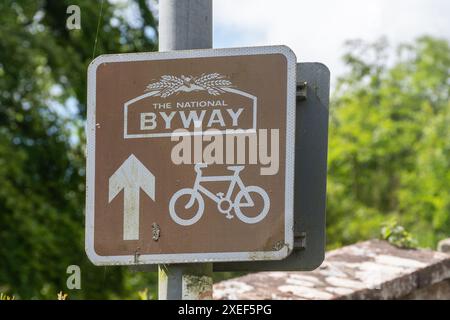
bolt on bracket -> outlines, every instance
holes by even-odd
[[[305,249],[306,247],[306,232],[301,232],[299,233],[295,233],[294,236],[294,249]]]
[[[298,81],[296,85],[296,100],[297,102],[302,101],[307,99],[307,82],[305,81]]]

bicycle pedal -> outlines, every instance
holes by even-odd
[[[224,197],[224,193],[222,192],[220,192],[216,194],[219,198],[223,198]]]
[[[226,215],[226,218],[228,219],[232,219],[235,217],[232,215]]]

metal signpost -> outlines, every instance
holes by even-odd
[[[162,51],[212,48],[212,0],[204,1],[199,0],[191,1],[182,1],[170,0],[159,2],[160,6],[159,39],[159,50]],[[212,299],[213,268],[212,263],[197,264],[160,265],[158,269],[158,295],[160,300],[164,299],[177,300],[190,298],[199,300],[202,299]]]
[[[159,271],[159,299],[212,299],[212,272],[242,270],[308,270],[317,267],[323,260],[324,249],[326,161],[328,116],[329,73],[325,66],[318,64],[297,64],[294,53],[285,46],[221,49],[209,49],[212,45],[212,0],[166,0],[160,2],[160,52],[111,55],[100,56],[90,64],[88,74],[86,253],[95,265],[120,265],[145,266],[146,270]]]

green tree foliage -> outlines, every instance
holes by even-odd
[[[71,298],[114,298],[137,289],[145,276],[139,275],[130,282],[125,269],[95,267],[88,261],[84,252],[84,122],[86,106],[86,69],[92,58],[102,2],[87,0],[1,0],[0,5],[0,242],[0,292],[6,292],[20,298],[54,298],[57,291],[66,290],[66,267],[72,264],[80,265],[82,272],[82,290],[70,292]],[[151,51],[156,49],[155,20],[145,1],[127,1],[124,5],[104,1],[98,36],[96,54],[136,51]],[[66,10],[69,5],[78,5],[81,10],[81,30],[66,30]],[[132,12],[135,16],[125,18],[123,12]]]
[[[329,166],[327,223],[329,244],[333,247],[378,235],[382,223],[394,219],[413,233],[421,246],[434,246],[438,240],[450,236],[450,105],[449,101],[450,81],[450,47],[447,41],[424,36],[413,43],[399,46],[393,59],[391,49],[383,39],[372,44],[356,41],[348,42],[349,52],[344,58],[349,70],[345,76],[339,79],[331,110],[329,156]]]

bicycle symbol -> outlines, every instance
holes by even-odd
[[[203,215],[205,206],[202,193],[217,203],[217,208],[220,213],[225,214],[227,219],[232,219],[231,209],[234,209],[235,215],[243,222],[249,224],[254,224],[259,222],[265,218],[270,208],[270,199],[266,191],[258,186],[245,186],[238,174],[246,167],[242,166],[230,166],[226,168],[234,173],[227,176],[202,176],[202,168],[207,168],[206,164],[195,164],[196,177],[193,188],[184,188],[174,193],[169,203],[169,212],[172,219],[179,225],[188,226],[196,223]],[[175,212],[175,206],[181,197],[186,195],[191,197],[184,207],[186,209],[191,209],[197,201],[198,207],[197,211],[193,217],[189,219],[183,219]],[[202,182],[218,182],[229,181],[230,183],[227,193],[225,194],[221,192],[214,194],[200,184]],[[258,195],[263,199],[263,205],[261,211],[255,216],[246,216],[241,209],[254,207],[255,205],[251,194]],[[233,202],[231,198],[236,185],[240,188]]]

